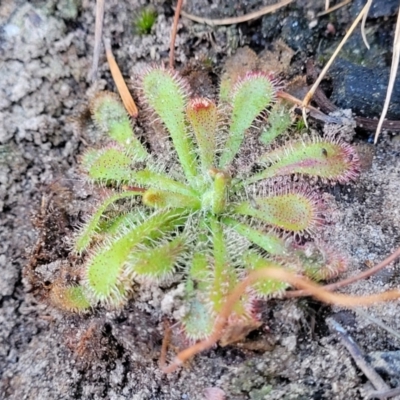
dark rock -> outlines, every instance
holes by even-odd
[[[296,15],[296,13],[292,13],[291,15],[284,20],[280,37],[287,45],[295,51],[306,51],[312,54],[317,46],[316,42],[317,38],[313,30],[309,28],[307,20],[301,15]]]
[[[368,14],[368,18],[372,18],[387,17],[392,16],[396,14],[399,8],[399,2],[396,0],[373,0],[372,4]],[[356,18],[356,17],[365,5],[366,1],[364,0],[355,0],[351,7],[351,13],[352,17]]]
[[[380,116],[385,99],[389,77],[389,69],[372,69],[356,65],[344,59],[338,59],[331,68],[330,75],[332,79],[333,89],[331,100],[339,107],[352,109],[355,114],[371,118]],[[394,87],[389,108],[387,115],[387,119],[400,119],[400,78],[397,77]]]
[[[270,40],[276,35],[276,31],[281,29],[281,24],[282,20],[279,15],[279,13],[272,13],[274,14],[269,14],[265,15],[262,19],[261,34],[263,38]]]

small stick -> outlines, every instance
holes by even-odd
[[[96,10],[95,33],[95,39],[93,55],[92,66],[89,76],[89,78],[93,83],[97,78],[98,67],[100,55],[101,43],[102,32],[103,28],[104,12],[104,0],[96,0]]]
[[[110,43],[108,39],[104,39],[104,44],[105,46],[107,59],[112,76],[115,84],[125,107],[125,108],[130,116],[136,118],[138,115],[138,110],[136,105],[131,95],[123,77],[119,68],[112,53],[111,47]]]
[[[169,65],[170,69],[174,69],[174,63],[175,43],[177,31],[177,27],[182,8],[183,0],[177,0],[177,5],[175,11],[172,29],[171,33],[170,44]]]
[[[281,282],[285,282],[293,286],[306,290],[319,300],[331,304],[342,306],[347,308],[357,306],[374,304],[379,301],[386,301],[400,298],[400,290],[393,290],[377,294],[362,296],[354,296],[329,292],[320,286],[305,278],[298,276],[279,267],[268,267],[251,272],[242,282],[238,284],[228,297],[215,321],[212,334],[206,339],[178,353],[170,365],[162,367],[162,371],[165,373],[173,372],[187,360],[200,352],[210,348],[222,337],[225,327],[235,305],[247,288],[261,279],[273,279]]]
[[[293,0],[283,0],[276,4],[264,7],[257,11],[238,17],[227,18],[221,19],[213,19],[205,18],[194,15],[181,11],[182,16],[196,22],[212,26],[224,25],[228,25],[240,23],[249,21],[260,17],[268,13],[272,13],[285,6],[293,2]]]
[[[327,321],[330,326],[339,334],[340,339],[342,343],[346,348],[348,350],[354,361],[359,368],[369,380],[375,388],[377,390],[382,391],[386,391],[390,390],[390,388],[372,366],[368,364],[363,355],[361,350],[352,338],[342,326],[336,321],[332,318],[329,318]]]
[[[397,259],[400,255],[400,248],[399,248],[384,260],[375,266],[357,275],[353,276],[332,284],[322,286],[323,289],[329,291],[333,291],[339,288],[346,286],[362,279],[368,278],[384,268]],[[295,297],[306,296],[310,294],[303,290],[298,290],[296,291],[289,291],[285,293],[285,298],[291,298]]]

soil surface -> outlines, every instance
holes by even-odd
[[[97,309],[87,315],[73,315],[57,310],[48,297],[48,287],[73,264],[69,249],[74,227],[88,210],[96,195],[82,180],[77,170],[77,157],[96,139],[87,128],[88,98],[97,89],[115,90],[104,55],[100,59],[99,80],[93,86],[88,78],[93,52],[95,15],[94,2],[86,0],[5,0],[0,3],[0,392],[1,399],[155,399],[211,399],[206,388],[221,388],[229,399],[364,399],[372,387],[326,321],[333,317],[342,324],[391,388],[400,386],[399,352],[400,302],[380,304],[366,309],[346,310],[328,307],[308,298],[297,300],[272,300],[261,306],[264,325],[240,345],[215,348],[197,356],[177,372],[164,376],[157,366],[164,329],[160,309],[166,292],[161,289],[139,294],[121,311]],[[299,0],[277,12],[251,22],[218,27],[195,23],[185,18],[181,18],[176,44],[176,68],[182,71],[206,59],[212,68],[211,80],[217,81],[226,58],[245,46],[264,56],[264,60],[285,84],[304,75],[307,58],[312,58],[317,65],[325,61],[363,5],[363,1],[357,1],[333,13],[318,18],[325,2]],[[322,233],[348,261],[349,267],[344,276],[353,275],[382,260],[398,247],[400,242],[400,141],[398,136],[383,133],[377,147],[371,144],[371,133],[354,128],[351,112],[339,112],[342,125],[325,125],[311,121],[312,130],[342,132],[358,149],[362,163],[362,173],[354,185],[323,188],[336,205],[329,225]],[[362,47],[360,34],[356,33],[344,50],[342,60],[322,87],[338,107],[351,107],[362,116],[375,117],[383,102],[385,90],[371,86],[375,93],[348,90],[353,85],[346,85],[346,63],[365,68],[377,78],[388,73],[397,7],[387,2],[384,10],[377,0],[366,27],[372,50],[368,52]],[[150,1],[159,15],[149,35],[136,35],[132,26],[135,16],[146,1],[128,2],[111,0],[106,2],[104,35],[111,39],[114,55],[126,79],[148,64],[167,62],[174,3],[158,0]],[[244,15],[274,2],[268,0],[228,1],[188,0],[183,7],[187,12],[209,18],[222,18]],[[344,289],[346,293],[361,294],[380,292],[400,285],[399,261],[373,277]],[[390,333],[376,323],[376,319],[396,332]],[[390,116],[399,119],[395,101]],[[372,106],[363,109],[363,98]],[[182,340],[176,346],[187,346]]]

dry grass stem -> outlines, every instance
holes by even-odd
[[[281,0],[279,3],[261,8],[259,11],[254,12],[238,17],[227,18],[221,19],[213,19],[205,18],[197,16],[181,11],[182,16],[196,22],[213,26],[220,25],[228,25],[246,22],[251,20],[256,19],[268,13],[272,13],[289,4],[293,2],[293,0]]]
[[[382,391],[386,391],[390,390],[389,386],[385,382],[380,375],[376,372],[372,366],[368,364],[363,355],[359,347],[352,338],[347,332],[338,322],[331,318],[327,321],[330,326],[339,334],[340,339],[342,343],[346,348],[349,352],[353,359],[356,364],[372,384],[376,390]]]
[[[367,14],[372,3],[372,0],[368,0],[366,4],[361,11],[340,43],[331,57],[328,62],[323,69],[315,82],[306,95],[303,100],[303,117],[307,125],[306,118],[306,108],[309,104],[316,90],[321,82],[325,76],[328,70],[337,56],[340,51],[358,24],[365,14]]]
[[[187,360],[200,352],[210,348],[222,337],[228,319],[235,305],[246,290],[250,286],[261,279],[273,279],[281,282],[285,282],[295,287],[305,290],[319,300],[329,304],[333,304],[347,308],[365,305],[371,305],[377,302],[392,300],[400,298],[400,290],[393,290],[366,296],[354,296],[342,294],[332,293],[304,278],[298,276],[279,267],[274,268],[270,267],[254,271],[248,275],[248,277],[239,284],[236,287],[227,299],[220,313],[216,318],[212,335],[208,338],[180,352],[175,358],[171,364],[162,368],[163,372],[168,373],[173,372]]]
[[[136,105],[131,95],[123,77],[119,68],[112,53],[112,52],[109,40],[104,39],[104,42],[108,64],[115,84],[119,93],[126,110],[130,116],[136,118],[138,114],[138,110]]]
[[[317,17],[323,16],[333,12],[350,3],[353,0],[345,0],[340,3],[336,5],[329,8],[329,1],[326,2],[327,7],[325,7],[325,11],[321,12],[317,14]]]
[[[400,13],[399,11],[397,20],[394,40],[392,61],[390,74],[387,92],[384,105],[380,119],[377,128],[375,135],[374,142],[376,144],[385,118],[389,107],[391,97],[393,90],[398,68],[400,57]]]
[[[95,39],[93,55],[92,66],[89,76],[89,80],[93,82],[97,79],[98,66],[99,62],[101,45],[102,32],[103,28],[104,12],[104,0],[96,0],[96,10],[95,33]]]

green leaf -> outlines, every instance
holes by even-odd
[[[138,249],[130,257],[128,261],[128,271],[136,278],[142,281],[155,281],[159,282],[168,278],[173,274],[176,264],[185,248],[185,237],[179,236],[168,242],[159,244],[153,247],[148,246]]]
[[[245,224],[239,222],[229,217],[224,217],[226,218],[222,218],[222,222],[228,226],[232,228],[238,233],[253,243],[257,245],[269,253],[275,255],[282,255],[282,256],[287,254],[287,249],[285,244],[285,240],[277,234],[272,232],[265,232],[257,230]]]
[[[221,214],[225,210],[227,198],[227,193],[228,185],[230,181],[230,177],[226,173],[222,172],[217,172],[214,176],[214,182],[212,194],[212,212],[215,214]]]
[[[260,140],[263,144],[267,145],[273,142],[276,138],[287,130],[291,124],[291,120],[290,115],[284,106],[279,103],[276,103],[269,114],[268,118],[268,122],[269,126],[265,128],[262,132],[260,136]]]
[[[322,139],[312,142],[297,142],[284,147],[279,148],[266,154],[259,159],[259,163],[264,164],[271,164],[267,169],[253,176],[245,182],[247,184],[255,182],[260,180],[284,175],[301,174],[318,177],[328,180],[343,183],[353,180],[357,176],[359,167],[358,157],[352,148],[345,143],[332,141]]]
[[[131,123],[123,105],[119,100],[116,95],[108,92],[104,92],[95,98],[92,105],[92,111],[93,117],[98,126],[109,135],[109,137],[124,147],[124,149],[134,156],[136,160],[145,160],[149,155],[140,142],[134,135],[132,130]]]
[[[93,238],[99,231],[101,218],[109,206],[113,203],[119,200],[131,197],[134,197],[143,194],[140,192],[129,191],[125,192],[119,193],[113,195],[109,197],[99,206],[97,210],[90,219],[84,226],[80,231],[76,238],[75,245],[75,251],[81,253],[88,248]]]
[[[196,297],[187,300],[189,310],[182,320],[182,322],[185,328],[185,333],[187,337],[193,340],[198,340],[203,339],[207,337],[212,333],[214,324],[214,318],[207,305]]]
[[[192,264],[189,271],[189,277],[194,280],[199,282],[206,281],[210,277],[207,256],[204,252],[202,253],[198,252],[193,255]]]
[[[139,211],[139,205],[134,205],[135,211],[127,212],[120,210],[116,210],[107,214],[106,218],[102,218],[99,222],[98,229],[99,233],[107,237],[114,237],[120,233],[120,232],[125,231],[130,228],[133,224],[140,223],[145,212],[143,210]]]
[[[208,172],[209,169],[214,166],[215,149],[216,145],[215,141],[217,126],[217,108],[215,103],[210,100],[203,98],[197,98],[190,101],[186,109],[187,117],[193,129],[197,142],[201,162],[204,173]]]
[[[174,193],[156,189],[148,189],[143,195],[142,200],[144,204],[150,207],[159,208],[182,208],[194,210],[199,210],[201,207],[201,202],[197,197],[193,196],[188,196],[178,193]]]
[[[243,141],[245,132],[251,125],[257,116],[271,104],[274,99],[275,93],[275,89],[270,79],[266,74],[260,73],[248,73],[236,86],[235,90],[232,96],[232,105],[231,122],[229,131],[229,135],[220,159],[219,165],[221,169],[225,168],[231,163],[238,152]]]
[[[151,234],[155,233],[160,234],[160,228],[171,222],[178,220],[181,213],[172,210],[153,214],[141,224],[134,227],[129,231],[118,238],[113,240],[107,247],[100,248],[90,259],[86,266],[86,276],[85,285],[88,289],[96,301],[101,301],[107,304],[119,304],[124,299],[120,289],[126,284],[125,280],[126,276],[125,266],[129,256],[135,247],[139,244],[150,238]]]
[[[148,103],[160,117],[170,134],[176,151],[185,175],[190,182],[197,176],[197,168],[193,144],[190,139],[188,133],[185,120],[186,96],[183,83],[177,77],[167,70],[154,68],[145,73],[142,84],[144,95]]]
[[[157,173],[147,169],[142,170],[134,173],[132,177],[132,181],[144,187],[159,189],[170,192],[177,193],[187,196],[196,196],[197,194],[192,188],[184,184],[174,180],[168,177],[168,175]]]
[[[93,180],[101,182],[114,182],[118,184],[129,182],[132,175],[132,167],[131,169],[132,159],[117,149],[113,148],[102,150],[90,150],[83,156],[82,165],[86,170],[89,177]]]
[[[208,300],[212,306],[212,310],[216,313],[220,312],[227,296],[235,287],[238,283],[238,276],[231,263],[229,257],[225,235],[223,226],[217,218],[210,218],[210,226],[213,238],[213,251],[214,259],[213,280],[210,286],[208,297]],[[236,303],[232,312],[237,316],[247,316],[246,300],[248,300],[247,296],[242,296],[242,300]]]
[[[315,227],[319,220],[319,213],[317,199],[316,195],[309,191],[303,190],[289,192],[279,193],[266,197],[257,197],[248,202],[244,202],[238,205],[235,209],[235,213],[254,217],[276,227],[294,232],[302,232],[306,230],[310,230]]]
[[[257,296],[263,298],[268,298],[272,294],[281,292],[287,288],[288,284],[284,282],[280,282],[276,280],[266,278],[262,278],[254,284],[252,286],[255,291]],[[245,263],[250,271],[258,270],[270,267],[282,267],[275,261],[269,260],[262,257],[256,253],[252,251],[248,251],[243,258]]]

